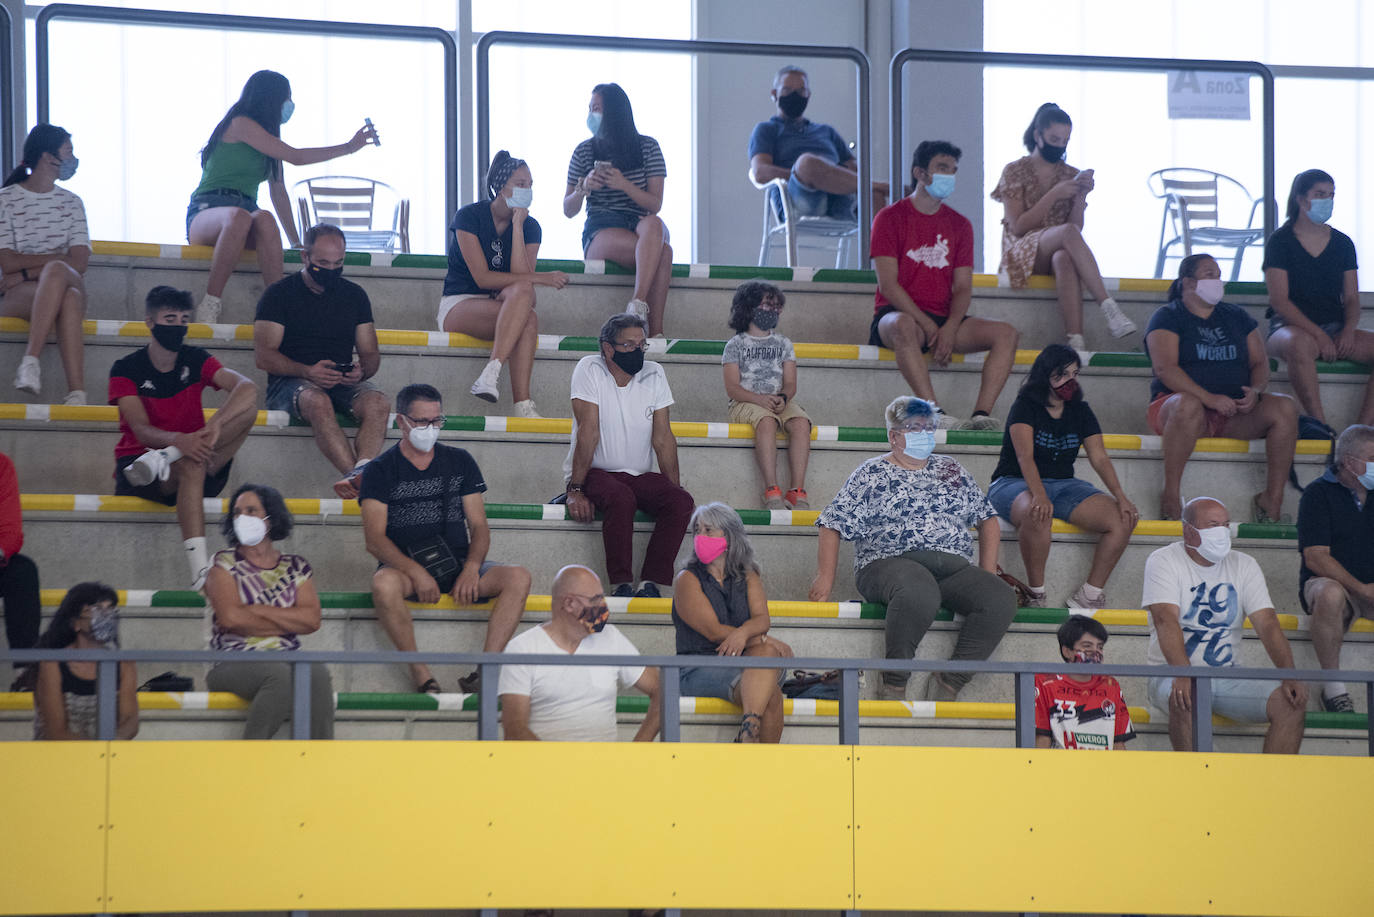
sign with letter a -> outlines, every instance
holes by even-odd
[[[1250,120],[1249,74],[1240,73],[1181,70],[1166,72],[1167,84],[1168,118],[1173,119],[1201,119]]]

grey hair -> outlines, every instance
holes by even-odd
[[[887,433],[892,432],[894,428],[903,425],[913,418],[934,417],[938,414],[938,409],[933,403],[914,396],[898,396],[886,408],[884,414]]]
[[[1374,426],[1354,424],[1345,429],[1337,438],[1334,448],[1334,461],[1338,463],[1362,447],[1374,441]]]
[[[780,87],[786,76],[790,73],[795,73],[800,74],[809,86],[809,77],[806,71],[799,66],[794,64],[790,64],[784,66],[777,71],[773,83],[773,88],[776,89]]]
[[[647,321],[634,313],[626,312],[612,315],[602,326],[599,337],[600,343],[613,344],[619,332],[631,327],[637,327],[643,330],[647,337],[648,329]]]
[[[722,531],[727,540],[727,549],[725,553],[725,577],[744,576],[749,572],[760,572],[753,548],[740,517],[734,509],[725,503],[713,502],[696,508],[689,522],[689,532],[694,529],[698,521]],[[707,567],[693,553],[682,568],[697,570]]]

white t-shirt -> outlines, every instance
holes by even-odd
[[[646,669],[642,666],[617,667],[605,666],[531,666],[502,662],[498,693],[524,695],[530,698],[529,728],[543,741],[616,741],[616,691],[637,684]],[[573,655],[639,655],[635,646],[611,623],[599,633],[589,634],[579,644]],[[564,654],[541,624],[519,634],[507,644],[504,654]]]
[[[673,404],[674,400],[662,367],[654,362],[646,361],[640,371],[624,387],[618,385],[599,353],[582,358],[575,367],[571,381],[571,398],[595,404],[599,407],[600,439],[592,460],[591,468],[637,475],[654,470],[654,457],[651,440],[654,412]],[[570,479],[577,438],[577,425],[574,419],[571,444],[564,466],[564,480]]]
[[[85,211],[80,197],[60,186],[47,193],[37,193],[26,189],[18,183],[0,189],[0,249],[8,249],[21,254],[41,254],[64,253],[73,247],[90,247]]]
[[[1152,604],[1171,604],[1179,607],[1180,621],[1190,662],[1194,665],[1237,666],[1242,631],[1246,618],[1255,612],[1274,607],[1261,568],[1251,556],[1234,550],[1219,564],[1206,567],[1198,565],[1188,555],[1182,541],[1154,550],[1145,563],[1142,606],[1148,609]],[[1166,664],[1152,617],[1147,662],[1151,664]]]

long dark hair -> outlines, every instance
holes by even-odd
[[[620,171],[624,172],[640,168],[644,164],[639,133],[635,125],[631,104],[624,90],[616,83],[597,84],[593,89],[593,93],[600,96],[602,103],[602,119],[597,133],[592,137],[594,159],[611,161]]]
[[[72,136],[64,129],[53,124],[42,123],[35,126],[26,137],[23,149],[23,159],[4,181],[3,186],[8,186],[26,180],[32,173],[33,168],[45,153],[57,154],[57,150]]]
[[[1035,133],[1044,130],[1052,124],[1064,124],[1072,126],[1072,122],[1068,114],[1061,109],[1056,103],[1047,102],[1038,107],[1036,112],[1023,135],[1023,142],[1028,152],[1034,152],[1036,148]]]
[[[294,519],[279,491],[271,486],[251,483],[245,483],[236,490],[229,502],[227,511],[221,525],[221,533],[229,544],[235,548],[239,547],[239,541],[233,527],[234,507],[239,497],[246,492],[253,492],[262,504],[265,515],[269,521],[267,539],[274,542],[283,540],[291,535],[294,525]]]
[[[1051,376],[1058,371],[1072,365],[1081,367],[1081,359],[1077,351],[1065,344],[1055,343],[1047,346],[1038,354],[1019,390],[1019,395],[1027,398],[1042,406],[1048,405]],[[1069,401],[1081,401],[1082,392],[1080,388]]]
[[[774,284],[761,280],[750,280],[738,285],[733,297],[728,325],[736,332],[743,333],[747,331],[752,320],[754,313],[765,297],[772,295],[776,299],[779,309],[785,304],[785,297],[782,291]]]
[[[1304,195],[1316,184],[1325,182],[1334,185],[1334,179],[1325,171],[1318,169],[1310,169],[1300,173],[1294,178],[1287,200],[1285,225],[1289,225],[1295,221],[1300,213],[1299,198]]]
[[[201,166],[205,167],[231,121],[237,116],[244,116],[252,119],[274,137],[280,137],[282,106],[291,96],[290,82],[282,74],[269,70],[260,70],[251,75],[245,84],[240,96],[213,130],[206,145],[201,151]],[[269,158],[264,178],[272,178],[280,173],[281,164],[279,160]]]
[[[1215,260],[1212,255],[1204,253],[1195,253],[1181,259],[1177,278],[1172,282],[1167,292],[1167,300],[1171,302],[1182,299],[1182,280],[1195,278],[1198,266],[1205,260]]]
[[[77,638],[74,623],[81,615],[86,607],[103,602],[118,604],[118,595],[113,589],[104,583],[89,581],[76,584],[65,595],[47,629],[38,641],[37,648],[50,649],[64,648],[71,645]]]

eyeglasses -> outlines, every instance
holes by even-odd
[[[408,415],[403,415],[412,425],[416,429],[440,429],[445,425],[446,417],[442,415],[431,419],[415,418]]]
[[[903,434],[910,433],[915,433],[936,432],[939,425],[931,424],[922,424],[924,425],[906,426],[894,428],[894,432]]]
[[[627,353],[637,350],[647,350],[648,346],[647,340],[637,342],[632,341],[620,342],[611,342],[611,345],[616,352]]]

